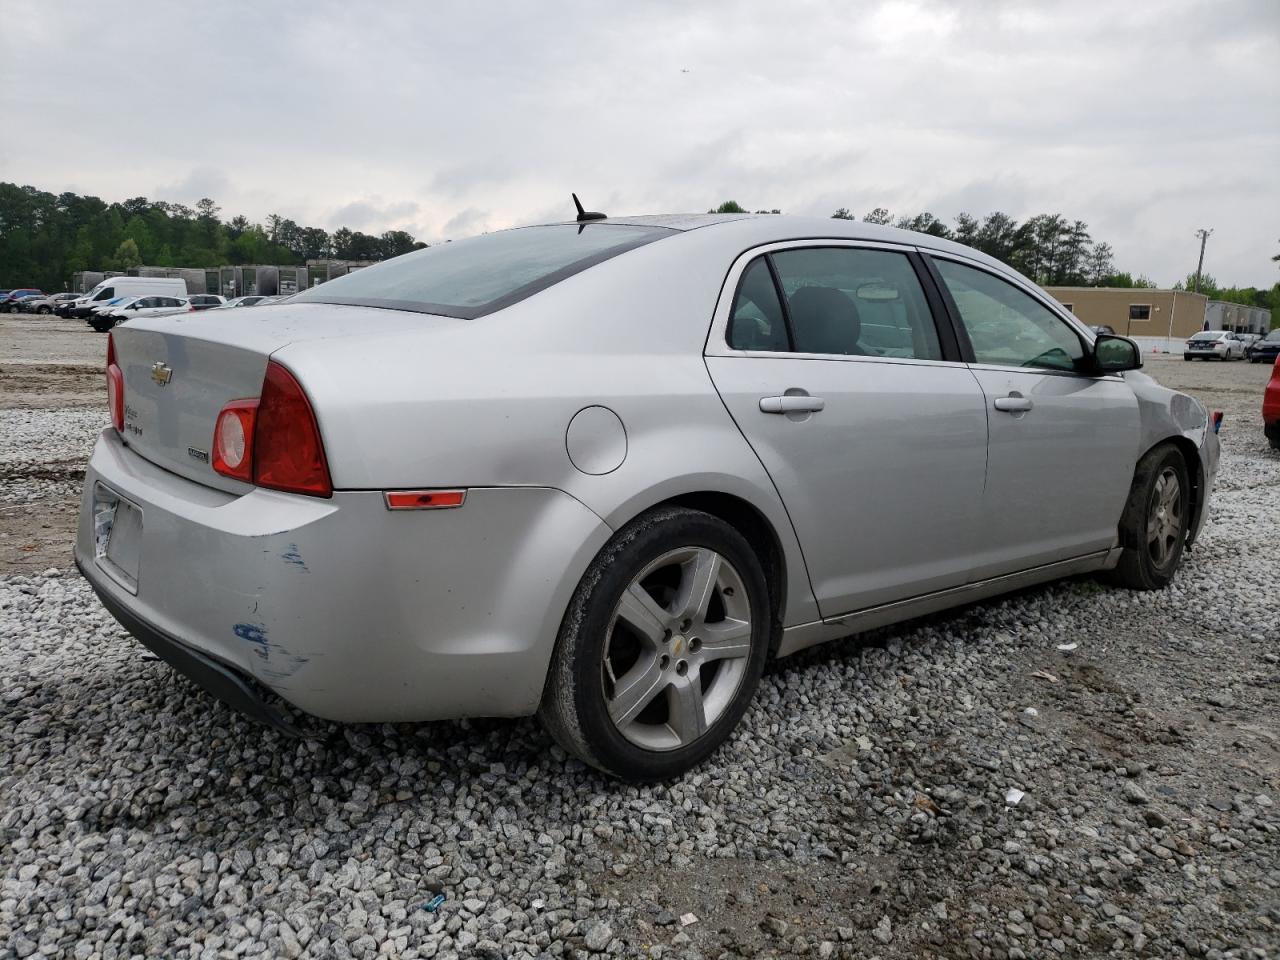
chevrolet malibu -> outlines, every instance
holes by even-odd
[[[295,730],[278,698],[306,713],[344,723],[537,714],[557,741],[587,763],[630,780],[664,779],[689,769],[724,742],[747,709],[766,661],[822,642],[1061,577],[1095,572],[1131,590],[1165,587],[1204,522],[1220,449],[1203,405],[1141,374],[1141,353],[1131,340],[1092,332],[1031,282],[992,258],[950,241],[863,223],[773,216],[677,216],[618,219],[583,213],[576,222],[513,229],[413,252],[259,309],[138,318],[112,332],[106,361],[110,417],[88,465],[75,558],[107,608],[142,642],[208,691],[260,721]]]

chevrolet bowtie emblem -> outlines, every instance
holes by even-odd
[[[160,386],[163,386],[170,382],[174,371],[162,361],[158,361],[151,367],[151,379]]]

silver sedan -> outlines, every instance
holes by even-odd
[[[1093,333],[1030,281],[977,251],[932,237],[863,223],[771,216],[678,216],[620,219],[584,214],[576,222],[519,228],[416,251],[259,309],[138,319],[114,331],[107,351],[111,425],[102,431],[87,471],[75,557],[108,609],[146,645],[222,700],[280,729],[295,729],[277,698],[318,717],[354,722],[537,714],[564,748],[614,775],[643,781],[681,774],[722,744],[747,709],[766,661],[835,638],[1068,575],[1097,573],[1130,590],[1165,587],[1204,522],[1220,449],[1206,408],[1140,373],[1141,353],[1130,339]]]

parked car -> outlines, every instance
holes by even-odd
[[[1264,433],[1273,449],[1280,450],[1280,358],[1274,362],[1272,375],[1265,389],[1262,411],[1264,426]]]
[[[1244,359],[1244,345],[1233,332],[1217,330],[1215,331],[1200,331],[1187,340],[1184,350],[1184,360],[1202,359],[1206,360],[1215,359],[1223,360]]]
[[[194,311],[198,311],[220,307],[225,303],[225,298],[219,295],[213,294],[195,294],[187,297],[186,300],[190,307]]]
[[[1255,363],[1264,362],[1273,363],[1280,355],[1280,327],[1272,330],[1258,341],[1251,345],[1248,357],[1250,361]]]
[[[1103,324],[1101,325],[1090,325],[1089,328],[1094,334],[1104,334],[1113,335],[1117,332],[1111,326]]]
[[[44,297],[43,291],[33,288],[19,288],[10,290],[0,301],[0,311],[7,312],[12,314],[20,312],[20,303],[24,298],[33,296],[38,297]]]
[[[45,296],[30,297],[21,302],[21,308],[23,312],[44,315],[52,314],[58,306],[78,298],[79,294],[72,292],[64,292]]]
[[[116,297],[158,295],[184,298],[188,295],[185,281],[179,278],[114,276],[103,280],[81,299],[76,301],[71,311],[71,315],[81,318],[87,318],[93,309]]]
[[[1235,335],[1238,340],[1243,344],[1244,356],[1247,359],[1250,353],[1252,345],[1262,338],[1260,334],[1242,332]]]
[[[228,299],[218,309],[232,309],[256,306],[261,302],[269,298],[262,295],[247,295]]]
[[[45,299],[45,295],[41,293],[26,293],[20,295],[15,299],[8,301],[5,308],[10,314],[30,312],[27,305],[33,301]]]
[[[130,296],[114,297],[106,302],[91,305],[85,321],[88,325],[99,332],[107,332],[116,322],[115,318],[109,318],[107,315],[120,308],[126,307],[138,298]]]
[[[74,317],[73,311],[78,307],[86,295],[82,293],[76,293],[67,299],[61,300],[55,303],[53,309],[54,314],[64,319]]]
[[[144,316],[160,316],[182,312],[186,312],[191,309],[186,299],[166,296],[151,296],[147,297],[128,298],[123,302],[106,309],[100,310],[90,322],[99,332],[105,332],[118,323]]]
[[[261,693],[265,686],[302,711],[343,722],[537,714],[564,748],[613,775],[648,781],[685,772],[724,742],[748,706],[766,661],[832,639],[1068,575],[1097,572],[1130,589],[1165,587],[1203,524],[1220,454],[1205,406],[1146,377],[1135,341],[1091,332],[1040,288],[997,260],[954,242],[866,223],[769,215],[592,219],[520,228],[434,246],[332,280],[271,309],[134,320],[111,332],[106,353],[110,424],[97,439],[85,480],[75,559],[107,608],[144,644],[217,696],[261,721],[295,729]]]

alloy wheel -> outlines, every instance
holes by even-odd
[[[1169,562],[1174,553],[1183,529],[1183,507],[1180,481],[1176,472],[1172,467],[1165,467],[1158,477],[1153,489],[1147,523],[1147,536],[1149,556],[1156,567],[1163,569]]]
[[[648,564],[628,585],[617,605],[610,622],[600,676],[609,716],[619,733],[634,745],[659,752],[684,747],[703,736],[727,709],[746,675],[752,640],[751,607],[742,576],[724,556],[708,548],[691,546],[669,551]]]

